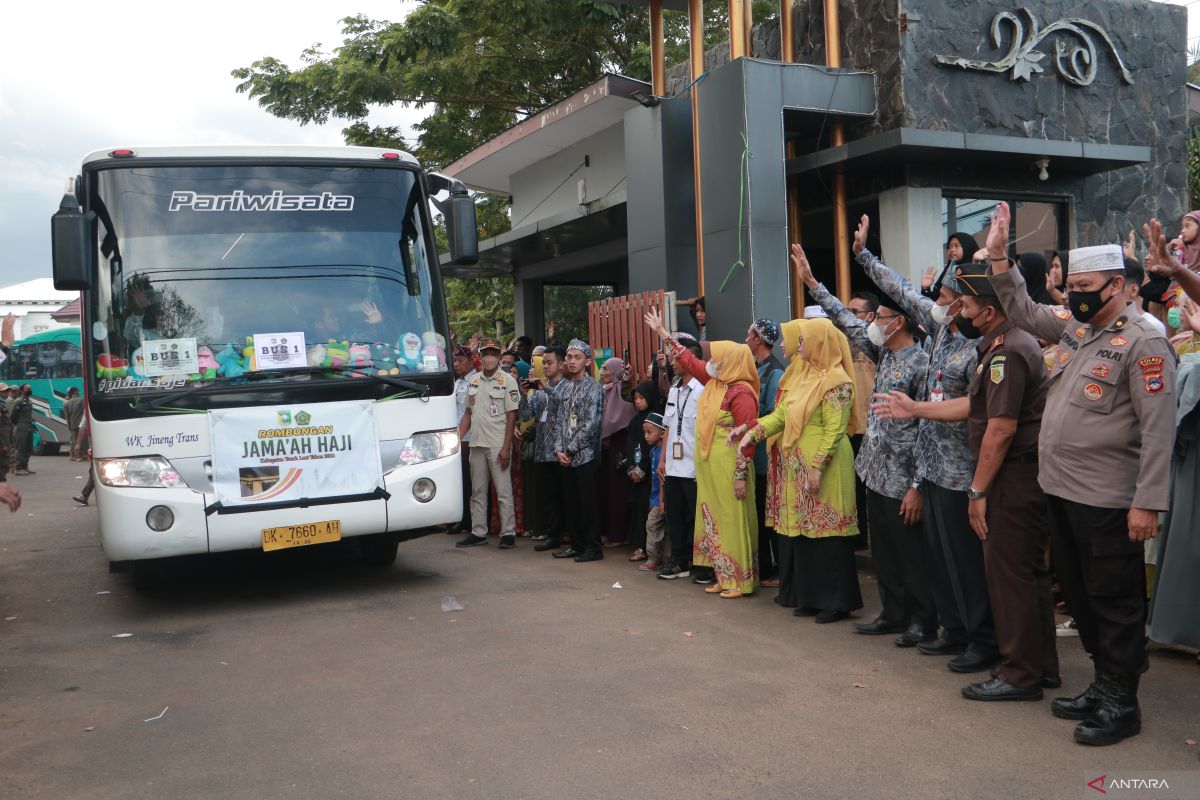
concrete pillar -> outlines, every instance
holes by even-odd
[[[514,281],[514,312],[516,335],[529,335],[536,342],[543,341],[545,331],[543,281],[518,277]]]
[[[879,196],[879,220],[872,220],[872,226],[877,224],[884,259],[888,266],[918,284],[923,270],[931,266],[940,269],[944,262],[943,200],[940,188],[921,188],[905,186],[881,192]]]

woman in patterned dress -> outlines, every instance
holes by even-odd
[[[735,429],[733,435],[741,435],[740,451],[751,455],[756,443],[778,435],[778,472],[774,475],[775,491],[769,493],[767,513],[780,537],[780,605],[795,606],[796,616],[814,616],[816,622],[827,623],[843,619],[862,606],[852,539],[858,532],[855,490],[854,458],[847,431],[861,429],[854,404],[853,364],[847,339],[828,319],[798,320],[783,326],[786,357],[805,362],[808,369],[797,369],[781,382],[780,398],[775,411],[748,428]]]

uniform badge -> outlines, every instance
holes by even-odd
[[[978,376],[982,371],[984,367],[985,366],[981,363],[976,366],[975,375]]]
[[[1068,309],[1064,308],[1056,308],[1053,313],[1060,320],[1066,321],[1072,319],[1072,314]]]
[[[1058,357],[1058,363],[1060,366],[1066,364],[1070,361],[1072,356],[1071,353],[1065,351],[1060,353]]]
[[[1110,345],[1116,347],[1121,347],[1128,344],[1128,340],[1122,336],[1117,336],[1110,339]]]
[[[990,367],[990,378],[992,383],[998,385],[1003,382],[1005,374],[1005,363],[1002,361],[996,362],[994,361]]]
[[[1093,367],[1090,374],[1095,377],[1102,379],[1106,378],[1110,375],[1111,371],[1109,366],[1101,364]]]
[[[1163,357],[1151,356],[1140,359],[1137,363],[1143,374],[1146,392],[1152,394],[1160,393],[1164,387],[1162,376],[1164,361]]]
[[[1086,399],[1094,401],[1100,399],[1103,395],[1103,390],[1100,385],[1094,383],[1086,385],[1083,392]]]
[[[1087,326],[1081,326],[1075,329],[1075,336],[1078,338],[1082,338],[1086,335],[1087,331]]]

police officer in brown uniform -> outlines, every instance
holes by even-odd
[[[1080,696],[1053,700],[1052,711],[1058,717],[1082,720],[1075,728],[1075,741],[1086,744],[1110,745],[1141,731],[1137,695],[1139,677],[1146,669],[1144,541],[1156,535],[1159,513],[1168,509],[1170,466],[1175,430],[1175,356],[1167,341],[1124,296],[1124,259],[1117,244],[1071,250],[1068,279],[1070,313],[1033,303],[1021,277],[1006,256],[1009,216],[1007,205],[1001,204],[994,215],[987,242],[994,286],[1010,320],[1041,339],[1060,342],[1060,353],[1049,379],[1049,390],[1039,444],[1039,481],[1047,496],[1050,513],[1053,561],[1066,602],[1077,623],[1082,644],[1094,660],[1095,680]]]
[[[977,460],[968,492],[970,525],[983,544],[984,570],[1002,662],[990,680],[965,686],[961,693],[970,700],[1041,700],[1044,687],[1060,686],[1050,574],[1045,558],[1050,536],[1045,495],[1038,484],[1038,442],[1047,389],[1042,350],[1032,335],[1017,328],[1005,315],[983,262],[960,265],[945,280],[946,287],[962,296],[963,309],[956,325],[963,336],[978,340],[978,364],[966,397],[939,403],[916,403],[903,395],[880,396],[876,415],[901,417],[914,416],[948,421],[967,420],[971,453]]]

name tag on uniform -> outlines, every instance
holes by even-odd
[[[930,395],[930,402],[943,402],[945,399],[945,395],[943,391],[933,391]]]
[[[684,456],[684,448],[682,442],[674,442],[672,448],[672,458],[675,460],[682,460]]]
[[[568,428],[569,432],[573,433],[576,431],[578,424],[578,420],[576,414],[570,414],[568,422]]]
[[[499,404],[494,400],[489,401],[488,410],[490,416],[495,417],[499,417],[501,414],[501,410]]]

